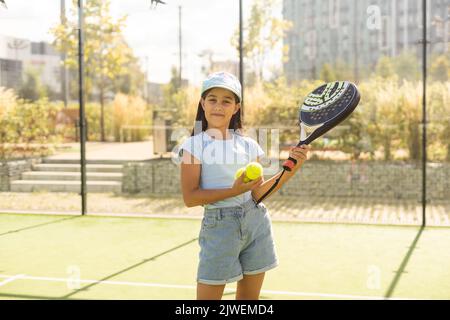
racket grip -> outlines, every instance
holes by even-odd
[[[292,171],[292,170],[295,166],[297,164],[297,160],[291,157],[289,157],[283,164],[283,168],[287,171]],[[307,140],[303,141],[300,141],[297,145],[297,147],[300,147],[301,145],[308,144],[307,141]]]
[[[292,170],[295,166],[297,164],[297,160],[291,157],[289,157],[283,164],[283,168],[287,171],[292,171]]]

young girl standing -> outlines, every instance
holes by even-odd
[[[225,72],[219,72],[211,75],[203,82],[194,129],[191,136],[180,146],[181,166],[181,185],[184,201],[187,207],[204,206],[204,212],[199,239],[200,251],[197,278],[197,299],[221,299],[226,284],[237,281],[236,299],[258,299],[266,271],[276,267],[278,262],[274,244],[271,222],[267,209],[263,203],[256,205],[257,200],[271,187],[282,171],[266,181],[262,178],[245,183],[243,175],[235,180],[236,171],[250,162],[260,160],[265,153],[255,140],[242,135],[241,112],[240,108],[241,96],[241,84],[235,76]],[[309,146],[293,147],[288,155],[297,160],[297,164],[291,172],[285,172],[278,185],[270,194],[274,193],[297,172],[307,157]]]

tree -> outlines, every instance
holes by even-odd
[[[15,120],[11,115],[17,107],[18,103],[17,97],[15,93],[12,89],[7,89],[3,87],[0,87],[0,146],[0,160],[5,163],[8,151],[5,145],[17,138],[15,134],[14,125],[13,120]]]
[[[350,153],[352,160],[358,160],[360,156],[361,152],[370,151],[367,147],[366,142],[364,139],[365,129],[366,131],[365,122],[365,115],[360,109],[356,109],[354,113],[339,126],[335,129],[343,129],[337,132],[328,134],[332,137],[336,137],[338,141],[337,145],[340,150],[347,153]]]
[[[131,56],[129,62],[127,66],[128,72],[122,74],[115,78],[113,82],[113,90],[122,93],[130,95],[136,95],[140,92],[145,93],[145,92],[142,88],[146,81],[144,73],[141,70],[138,62],[138,58]]]
[[[341,80],[339,81],[346,80],[355,80],[354,77],[354,66],[348,63],[347,63],[341,59],[339,59],[335,62],[334,71],[336,79],[337,80]],[[361,75],[361,70],[360,73]]]
[[[326,82],[336,81],[337,79],[333,69],[332,68],[330,64],[326,63],[322,66],[322,68],[320,72],[320,79]]]
[[[389,57],[385,56],[382,56],[378,61],[378,62],[376,66],[376,74],[385,79],[393,76],[394,74],[394,67],[392,61]]]
[[[257,121],[249,121],[255,125],[286,126],[290,127],[294,130],[288,130],[282,129],[280,135],[280,139],[282,143],[291,143],[298,139],[298,106],[306,95],[319,85],[320,81],[310,81],[304,80],[299,82],[294,86],[289,86],[285,77],[280,77],[272,82],[264,82],[261,86],[260,92],[263,92],[263,97],[257,97],[262,100],[257,106],[250,107],[250,109],[258,109],[256,113],[257,117]],[[253,89],[259,89],[256,85]]]
[[[439,56],[435,58],[431,65],[430,70],[430,75],[432,80],[436,81],[445,82],[449,80],[450,78],[450,63],[448,58],[444,55],[439,55]]]
[[[168,118],[172,120],[172,124],[178,124],[182,123],[183,119],[181,119],[183,114],[182,110],[184,105],[186,105],[186,98],[187,100],[186,92],[180,87],[179,80],[179,74],[177,69],[174,65],[171,70],[171,79],[169,83],[163,86],[163,101],[160,109],[154,109],[159,113],[159,117]]]
[[[372,159],[379,147],[382,147],[384,154],[384,160],[388,161],[392,159],[392,151],[397,145],[402,138],[402,134],[400,133],[399,118],[402,112],[400,104],[400,98],[403,93],[400,91],[398,83],[395,78],[388,79],[384,79],[380,77],[375,77],[370,80],[362,83],[358,86],[360,90],[362,99],[358,108],[362,113],[356,115],[362,116],[363,130],[367,135],[366,139],[369,143],[363,148],[370,152]]]
[[[420,132],[421,128],[422,110],[421,111],[422,98],[421,85],[418,83],[412,83],[405,80],[399,90],[399,102],[401,111],[398,116],[399,126],[402,131],[402,138],[406,143],[409,153],[409,158],[412,160],[417,161],[422,158],[421,137]]]
[[[421,71],[420,70],[421,65],[419,60],[416,56],[412,51],[404,51],[399,55],[392,58],[394,69],[395,74],[397,74],[400,80],[406,79],[412,81],[416,80],[420,80]]]
[[[400,81],[405,80],[416,81],[420,79],[420,65],[419,61],[413,52],[406,51],[395,57],[386,56],[382,56],[378,61],[376,67],[376,75],[377,75],[385,79],[395,77]]]
[[[263,79],[263,71],[267,66],[267,57],[273,54],[275,50],[280,49],[281,42],[286,31],[291,28],[292,23],[276,17],[274,14],[276,7],[280,3],[276,0],[259,0],[253,2],[249,19],[245,24],[243,32],[245,40],[243,50],[245,57],[249,58],[256,83]],[[231,40],[232,45],[239,51],[239,30],[237,29]],[[283,59],[286,60],[288,49],[286,45],[281,47],[283,55]]]
[[[450,82],[440,82],[436,81],[431,83],[428,87],[427,94],[427,103],[429,127],[428,132],[428,141],[434,143],[438,144],[444,148],[442,160],[449,161],[450,163],[450,122],[448,116],[450,113]]]
[[[36,70],[31,69],[27,69],[25,73],[25,81],[18,90],[18,94],[20,98],[33,102],[39,99],[47,96],[47,88],[41,84],[40,79]]]
[[[85,85],[87,94],[93,93],[95,89],[99,99],[101,110],[101,141],[105,141],[104,108],[106,94],[109,90],[114,89],[114,80],[128,73],[129,63],[134,61],[132,49],[127,45],[122,34],[126,22],[127,16],[123,16],[116,21],[114,21],[110,13],[110,0],[91,0],[86,2],[84,10],[85,38],[86,39],[84,48],[85,56]],[[55,36],[55,45],[58,50],[62,52],[67,51],[67,58],[65,63],[68,67],[73,69],[77,68],[78,58],[78,37],[76,13],[72,12],[74,18],[51,29],[51,33]],[[75,0],[73,8],[77,7]]]

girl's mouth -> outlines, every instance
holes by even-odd
[[[220,114],[211,114],[211,116],[224,117],[224,115]]]

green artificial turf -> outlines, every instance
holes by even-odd
[[[0,214],[0,299],[195,299],[195,283],[199,249],[197,239],[200,227],[200,220],[190,220],[77,216],[55,216],[11,214]],[[450,299],[450,228],[427,228],[420,232],[420,228],[414,227],[289,223],[276,222],[273,226],[277,251],[280,263],[278,267],[267,272],[260,299],[350,299],[391,297],[395,298]],[[234,299],[235,283],[228,285],[223,299]],[[26,275],[10,282],[6,276]]]

